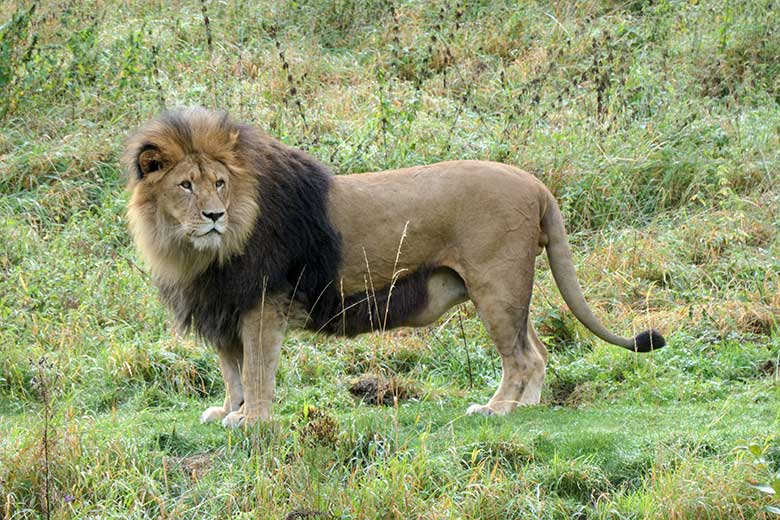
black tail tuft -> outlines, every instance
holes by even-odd
[[[639,334],[634,339],[634,346],[633,350],[636,352],[647,352],[665,347],[666,342],[662,335],[652,328]]]

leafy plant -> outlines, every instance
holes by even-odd
[[[750,485],[772,501],[772,504],[763,506],[762,510],[773,514],[780,515],[780,464],[768,456],[771,453],[780,453],[780,436],[773,434],[763,439],[750,442],[744,442],[734,448],[740,460],[746,460],[753,470],[754,477],[751,478]]]

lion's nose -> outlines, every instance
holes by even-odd
[[[224,214],[224,212],[207,212],[206,211],[202,212],[202,214],[205,218],[210,219],[215,222],[217,222]]]

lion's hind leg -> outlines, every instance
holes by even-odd
[[[502,377],[498,389],[486,405],[472,404],[467,411],[468,415],[478,414],[487,415],[504,415],[512,411],[519,405],[534,405],[539,403],[545,372],[545,358],[532,340],[536,336],[529,322],[524,341],[517,340],[512,348],[500,348],[502,368]]]
[[[486,405],[473,404],[468,409],[466,414],[504,415],[512,411],[520,404],[538,404],[543,381],[546,358],[546,351],[539,341],[529,322],[529,308],[533,283],[533,259],[529,258],[528,266],[515,272],[512,277],[477,285],[478,289],[470,292],[478,312],[496,346],[501,356],[502,376],[498,389]]]
[[[221,420],[230,413],[238,410],[243,403],[243,389],[241,381],[241,372],[240,367],[242,352],[242,348],[233,348],[223,349],[217,349],[221,370],[226,390],[226,394],[223,406],[216,406],[210,407],[203,412],[200,417],[201,423]]]
[[[519,405],[536,405],[540,403],[541,395],[545,374],[547,355],[547,351],[544,345],[539,339],[529,319],[527,331],[526,349],[520,353],[524,358],[521,363],[527,368],[526,378],[527,382],[519,401]]]

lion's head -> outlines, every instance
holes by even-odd
[[[132,193],[128,208],[130,227],[142,256],[159,279],[174,281],[196,275],[214,261],[222,261],[241,251],[254,226],[258,212],[256,197],[256,175],[252,173],[256,158],[251,155],[254,147],[246,145],[253,137],[253,129],[233,123],[227,115],[197,108],[167,113],[144,126],[129,139],[123,159],[129,178],[128,186]]]

